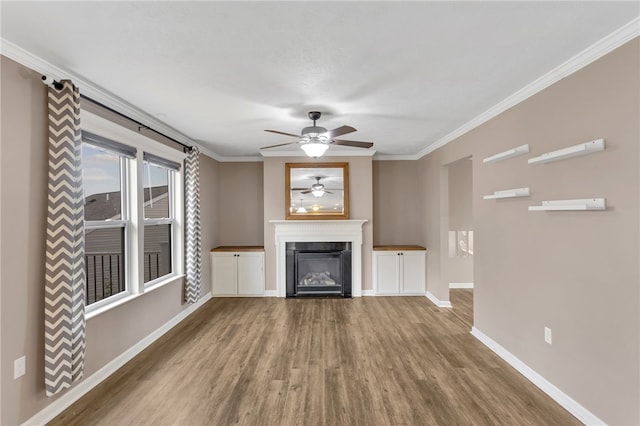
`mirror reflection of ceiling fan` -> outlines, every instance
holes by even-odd
[[[316,197],[322,197],[325,193],[330,194],[334,193],[326,190],[325,185],[320,183],[321,176],[315,176],[316,182],[309,188],[293,188],[293,190],[300,190],[302,194],[307,194],[312,193]]]
[[[340,136],[357,131],[353,127],[345,125],[329,131],[325,127],[316,126],[316,122],[321,116],[321,112],[316,111],[312,111],[307,114],[313,122],[313,126],[303,128],[300,135],[293,134],[274,130],[266,130],[264,131],[298,138],[298,141],[268,146],[259,149],[265,149],[294,144],[300,144],[302,148],[308,156],[315,158],[322,156],[331,144],[361,148],[370,148],[374,143],[368,142],[334,139],[336,136]]]

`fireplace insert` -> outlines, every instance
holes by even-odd
[[[351,275],[352,271],[351,248],[351,242],[288,242],[286,246],[286,297],[351,297]]]

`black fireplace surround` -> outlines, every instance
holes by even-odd
[[[350,298],[352,294],[351,278],[352,274],[352,261],[351,242],[287,242],[286,247],[286,297],[339,297]]]

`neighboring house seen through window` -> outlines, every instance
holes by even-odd
[[[144,211],[144,282],[147,283],[172,272],[171,255],[171,243],[174,223],[173,204],[175,175],[179,168],[178,164],[163,160],[145,153],[143,165]]]
[[[123,196],[125,184],[127,180],[126,167],[127,158],[123,155],[103,147],[83,142],[82,149],[85,231],[86,304],[89,305],[125,291],[126,286],[125,271],[125,240],[129,223]]]

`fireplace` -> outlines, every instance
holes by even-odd
[[[276,289],[275,296],[284,298],[287,294],[286,275],[287,277],[286,247],[287,243],[296,242],[346,242],[351,244],[351,296],[359,298],[362,294],[362,256],[363,224],[368,221],[359,219],[352,220],[272,220],[268,221],[274,226],[276,251],[275,265],[276,271]]]
[[[286,297],[325,297],[329,296],[346,297],[352,297],[351,279],[352,275],[351,242],[286,242]]]

